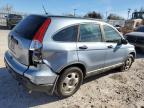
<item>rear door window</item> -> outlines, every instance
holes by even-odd
[[[76,25],[77,26],[72,26],[64,29],[59,32],[55,35],[54,35],[53,39],[56,41],[70,42],[76,42],[77,40],[78,26]]]
[[[101,27],[97,24],[81,24],[80,27],[80,37],[79,41],[82,42],[101,42],[102,40],[102,36],[100,28]]]
[[[32,40],[35,34],[47,18],[43,16],[33,15],[31,15],[27,17],[18,24],[13,30],[13,31],[17,32],[20,36],[27,39]]]

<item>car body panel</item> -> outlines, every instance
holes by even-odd
[[[106,43],[107,49],[106,50],[105,65],[105,66],[109,66],[120,63],[123,63],[125,59],[127,49],[126,51],[127,48],[125,46],[127,45],[121,45],[123,44],[119,45],[116,43]],[[112,48],[108,48],[108,46],[112,46]]]
[[[106,50],[105,50],[106,48],[105,43],[101,42],[78,42],[77,45],[78,56],[78,60],[81,62],[84,62],[86,66],[87,72],[90,71],[102,68],[104,67],[104,65]],[[86,45],[87,47],[87,49],[80,49],[79,47],[83,46]]]
[[[43,56],[43,59],[47,61],[47,63],[55,72],[59,73],[62,68],[71,64],[78,62],[78,58],[76,48],[76,42],[68,43],[69,42],[64,43],[66,42],[52,42],[46,41],[48,42],[44,44],[43,47],[43,52],[42,50],[43,54],[42,52]]]
[[[23,74],[28,68],[29,67],[22,64],[14,58],[10,52],[11,51],[7,51],[6,53],[5,51],[5,57],[4,58],[7,62],[7,63],[12,69],[13,70],[18,73],[18,74],[23,75]]]
[[[28,66],[29,64],[29,49],[31,42],[31,40],[28,40],[20,36],[20,35],[13,31],[11,31],[8,37],[8,44],[9,50],[19,62],[23,64]]]
[[[51,84],[55,83],[55,80],[57,80],[58,75],[52,71],[49,67],[44,64],[38,65],[37,67],[31,66],[29,67],[24,65],[20,63],[13,57],[9,51],[8,50],[5,54],[5,57],[4,57],[6,64],[11,68],[8,70],[13,71],[18,74],[27,78],[33,83],[37,85],[41,84],[45,85],[43,84],[47,85],[45,84]]]
[[[144,37],[144,32],[129,32],[131,33],[127,33],[126,35],[135,36],[139,36]]]
[[[126,38],[129,42],[130,43],[136,47],[141,48],[143,51],[144,49],[144,32],[130,32],[132,33],[127,33],[125,37],[126,37]]]

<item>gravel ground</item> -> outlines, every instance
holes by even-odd
[[[3,57],[4,53],[7,49],[7,36],[9,31],[5,30],[0,30],[0,83],[0,107],[11,108],[24,108],[28,107],[45,108],[144,108],[144,67],[143,69],[144,63],[144,54],[138,54],[135,62],[130,70],[125,72],[119,72],[115,70],[110,71],[96,76],[91,77],[85,80],[84,84],[82,85],[80,89],[76,94],[71,97],[64,99],[60,99],[54,96],[49,96],[43,93],[39,93],[33,92],[32,94],[28,94],[25,89],[21,86],[18,85],[17,81],[15,81],[7,71],[3,62]]]

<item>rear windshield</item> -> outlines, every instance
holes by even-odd
[[[35,34],[47,18],[43,16],[31,15],[27,17],[18,24],[13,30],[14,31],[24,38],[31,40],[32,40]]]

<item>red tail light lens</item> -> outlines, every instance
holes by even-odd
[[[51,22],[51,20],[52,19],[48,18],[39,29],[36,33],[33,39],[34,40],[38,40],[41,44],[43,40],[43,38],[47,29]]]
[[[42,47],[42,42],[46,31],[51,22],[51,19],[49,18],[45,21],[44,22],[37,32],[36,33],[32,41],[31,45],[30,50],[36,50]]]

